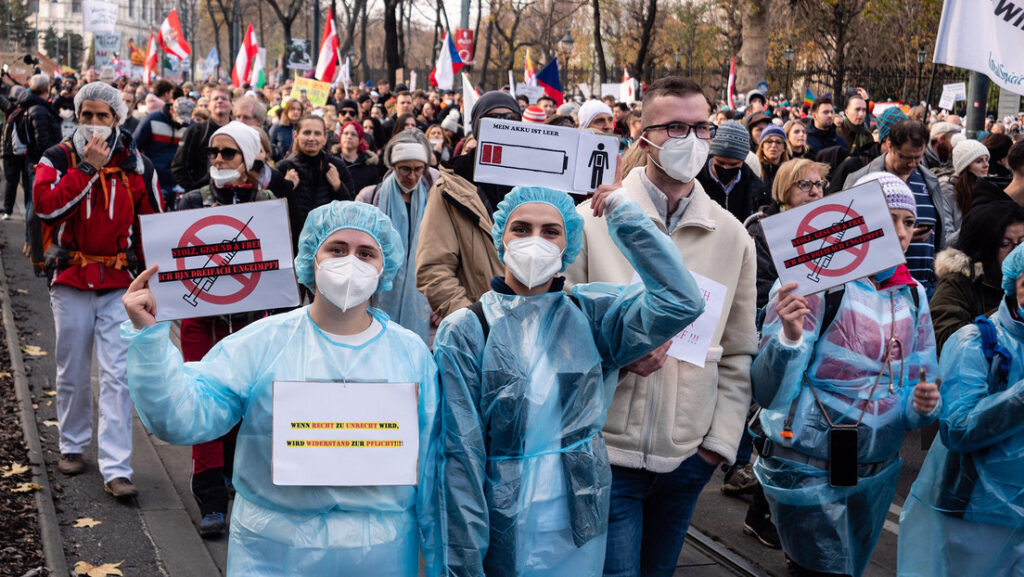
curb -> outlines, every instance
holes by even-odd
[[[0,258],[0,305],[2,305],[2,320],[6,336],[6,343],[11,361],[16,395],[20,408],[22,428],[28,451],[28,458],[32,471],[32,481],[43,489],[36,491],[36,502],[44,555],[50,575],[63,577],[69,574],[61,535],[43,455],[32,400],[19,343],[19,337],[14,320],[6,274],[1,255]]]

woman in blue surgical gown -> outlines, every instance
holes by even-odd
[[[1024,577],[1024,313],[1024,246],[1017,246],[1001,264],[1005,299],[991,319],[999,347],[991,360],[987,359],[981,331],[974,323],[961,328],[945,343],[940,364],[944,409],[939,422],[941,435],[933,444],[901,513],[899,537],[899,575],[909,577]]]
[[[556,276],[580,253],[583,223],[567,194],[543,188],[515,188],[498,207],[491,235],[507,273],[492,280],[492,287],[474,307],[456,312],[442,322],[434,343],[442,390],[442,516],[446,534],[446,563],[449,576],[598,577],[603,571],[610,491],[610,469],[601,432],[620,368],[647,354],[689,325],[703,311],[703,298],[676,248],[636,204],[609,186],[594,196],[595,215],[606,213],[611,236],[638,273],[642,283],[626,286],[601,283],[583,284],[563,292],[564,279]]]
[[[188,446],[220,437],[240,421],[233,481],[236,492],[230,526],[227,573],[229,577],[305,577],[372,576],[416,577],[422,552],[428,577],[440,575],[439,491],[436,482],[438,440],[436,367],[422,339],[366,305],[374,293],[388,289],[403,259],[403,246],[389,219],[374,206],[351,202],[334,202],[310,212],[300,235],[295,267],[297,279],[315,293],[312,305],[255,322],[217,344],[201,361],[185,363],[169,339],[169,322],[155,323],[155,300],[144,284],[155,273],[155,265],[138,277],[124,298],[131,320],[122,326],[122,336],[129,341],[128,376],[133,401],[145,426],[163,441]],[[419,382],[419,465],[417,486],[275,486],[271,479],[272,385],[274,381]]]

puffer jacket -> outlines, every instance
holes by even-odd
[[[361,191],[368,186],[373,186],[379,184],[382,180],[382,167],[378,155],[372,152],[367,151],[363,152],[359,152],[356,160],[350,163],[339,156],[345,163],[351,176],[354,186],[353,190],[357,193]]]
[[[930,301],[930,305],[937,349],[941,353],[945,341],[961,327],[971,324],[978,315],[989,316],[997,310],[1004,294],[998,283],[994,285],[986,281],[982,268],[981,263],[972,263],[967,254],[955,249],[949,248],[938,253],[935,258],[935,271],[938,281],[935,291]]]
[[[41,97],[29,91],[26,91],[20,96],[18,106],[26,110],[24,120],[26,133],[28,137],[26,157],[29,166],[36,164],[47,150],[60,142],[62,138],[60,118],[52,104]]]
[[[644,166],[632,170],[623,182],[628,197],[638,203],[659,228],[670,237],[682,255],[688,269],[727,287],[721,316],[713,333],[704,368],[668,356],[663,368],[647,377],[622,370],[604,429],[611,464],[661,473],[671,472],[701,447],[723,457],[726,462],[733,464],[751,399],[750,366],[757,347],[755,324],[755,285],[756,259],[754,243],[740,222],[711,198],[696,179],[689,205],[672,231],[668,231],[646,188],[653,185],[644,176]],[[588,201],[576,207],[584,222],[583,250],[566,272],[569,283],[600,282],[630,284],[635,271],[610,239],[605,218],[594,218]]]

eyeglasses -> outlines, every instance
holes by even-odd
[[[339,115],[341,116],[350,117],[355,117],[357,114],[357,112],[353,110],[349,109],[343,109],[339,111]]]
[[[814,180],[802,179],[793,183],[803,192],[810,192],[813,187],[817,187],[823,192],[827,190],[829,186],[829,182],[825,180]]]
[[[519,120],[519,115],[513,112],[507,112],[505,113],[489,113],[484,116],[486,118],[490,118],[508,120]]]
[[[414,174],[419,175],[423,173],[425,169],[425,166],[422,166],[414,168],[409,166],[399,166],[395,168],[399,174],[406,177]]]
[[[1002,249],[1013,249],[1022,244],[1024,244],[1024,238],[1014,241],[1010,239],[1005,238],[1000,241],[999,247]]]
[[[910,162],[921,163],[924,158],[924,154],[919,155],[915,156],[908,156],[904,154],[898,149],[893,148],[893,154],[902,160],[909,163]]]
[[[236,155],[240,153],[239,149],[227,148],[206,147],[206,154],[211,161],[215,159],[219,154],[222,159],[229,162],[235,159]]]
[[[689,135],[691,131],[695,131],[697,137],[704,140],[709,140],[715,137],[717,130],[717,126],[707,122],[703,122],[693,125],[678,121],[656,125],[652,125],[642,129],[642,133],[653,130],[665,130],[668,138],[683,138]]]
[[[763,145],[768,146],[783,146],[786,144],[783,140],[776,138],[771,138],[763,141]]]

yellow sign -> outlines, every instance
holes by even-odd
[[[295,79],[292,91],[291,97],[296,98],[304,91],[307,98],[314,106],[325,106],[331,89],[329,83],[317,81],[313,79],[300,77]]]

